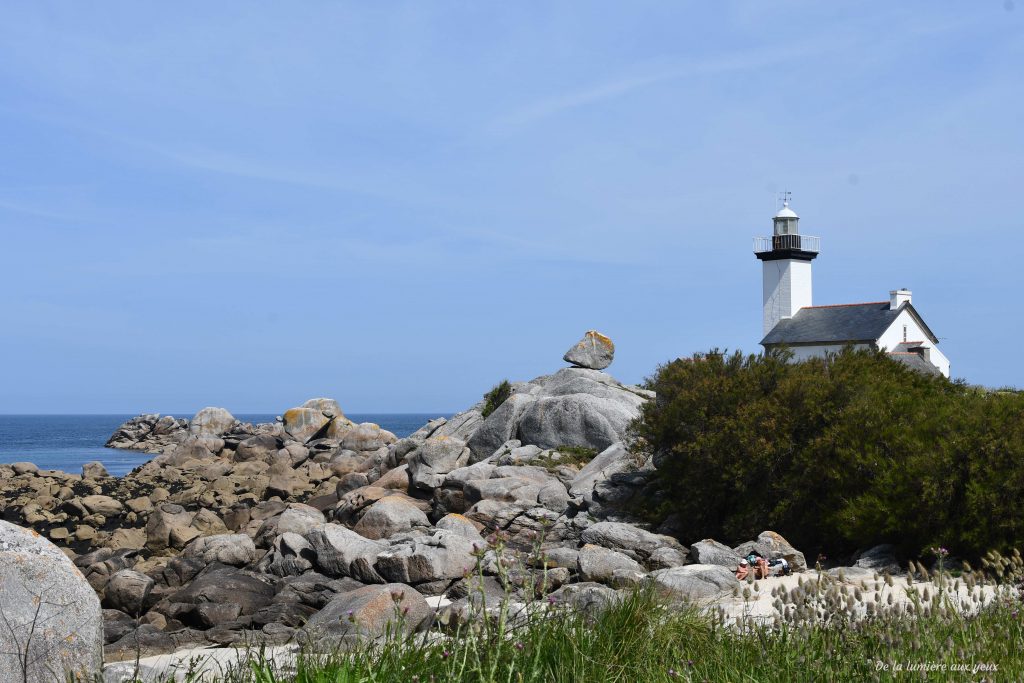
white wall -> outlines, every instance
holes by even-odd
[[[763,333],[768,334],[782,318],[791,318],[800,308],[812,306],[812,265],[810,261],[786,259],[780,260],[763,261]]]
[[[892,324],[881,336],[878,341],[878,347],[882,350],[887,352],[892,350],[905,340],[915,342],[922,342],[922,346],[928,349],[930,361],[937,366],[944,376],[950,376],[950,362],[931,340],[912,315],[905,308]],[[904,326],[906,326],[906,337],[904,337]]]

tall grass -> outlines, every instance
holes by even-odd
[[[300,683],[471,682],[475,683],[578,682],[640,683],[670,681],[845,681],[849,680],[1024,681],[1024,623],[1020,591],[1024,560],[1018,552],[1006,557],[990,552],[981,571],[932,572],[913,562],[906,577],[880,575],[854,582],[824,573],[810,574],[789,590],[780,585],[771,592],[778,614],[773,620],[726,620],[722,613],[665,600],[650,585],[622,594],[601,610],[585,612],[549,600],[525,604],[505,599],[498,605],[487,605],[483,598],[459,618],[440,618],[430,630],[409,634],[397,603],[395,621],[383,638],[358,640],[332,652],[307,648],[292,662],[270,661],[259,648],[248,649],[246,661],[216,679],[225,683]],[[754,582],[741,592],[748,596],[759,590]],[[210,680],[186,675],[185,680]]]
[[[301,655],[293,672],[275,674],[271,665],[257,661],[224,680],[266,683],[339,683],[409,681],[512,682],[546,682],[771,681],[920,680],[1024,680],[1024,632],[1017,603],[1006,596],[972,616],[960,616],[950,611],[929,612],[920,616],[890,614],[852,622],[760,624],[739,628],[721,626],[714,618],[691,607],[666,605],[651,591],[634,592],[595,617],[569,612],[530,619],[526,624],[492,632],[467,631],[438,643],[417,636],[394,637],[330,655]]]

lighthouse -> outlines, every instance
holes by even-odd
[[[913,304],[911,291],[905,287],[892,290],[888,300],[861,303],[813,306],[811,264],[820,251],[820,238],[800,234],[798,214],[790,207],[788,191],[782,207],[773,218],[773,233],[770,237],[754,237],[754,254],[762,262],[763,282],[763,338],[760,344],[767,350],[786,349],[794,362],[837,353],[848,347],[880,351],[918,371],[950,377],[950,362],[938,348],[939,339],[931,330]]]
[[[788,191],[782,207],[773,218],[773,234],[769,237],[755,237],[754,249],[756,257],[762,261],[763,285],[763,332],[766,336],[782,320],[791,318],[802,308],[812,306],[812,262],[820,252],[820,238],[801,234],[799,228],[799,217],[789,204]]]

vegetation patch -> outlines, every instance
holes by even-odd
[[[560,466],[567,465],[577,468],[581,468],[592,460],[598,453],[596,449],[577,446],[560,446],[548,454],[534,460],[531,464],[545,468],[549,471],[554,471]]]
[[[847,350],[832,356],[791,363],[787,352],[745,356],[714,351],[662,365],[645,385],[657,393],[657,400],[646,403],[634,428],[638,446],[654,456],[660,496],[652,497],[646,513],[655,521],[674,513],[685,538],[713,537],[726,542],[752,537],[764,529],[780,529],[798,548],[840,556],[884,542],[898,544],[907,556],[917,556],[928,546],[944,546],[960,557],[977,558],[990,547],[1004,552],[1024,539],[1024,518],[1015,502],[1024,499],[1024,394],[1011,391],[994,392],[916,372],[881,353]]]
[[[506,378],[496,385],[484,395],[484,406],[482,411],[482,415],[485,419],[496,410],[503,403],[508,399],[511,394],[511,386]]]

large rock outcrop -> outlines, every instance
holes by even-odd
[[[468,443],[476,461],[490,456],[506,441],[514,439],[525,445],[535,445],[545,449],[566,446],[589,448],[600,451],[617,442],[626,440],[629,424],[639,416],[641,406],[653,396],[652,392],[622,384],[606,373],[582,367],[571,367],[527,382],[513,384],[511,396],[479,425]]]
[[[0,680],[46,683],[71,677],[89,679],[101,670],[103,651],[102,616],[99,598],[82,574],[60,550],[34,532],[0,520],[0,607],[3,611],[0,627],[4,647],[0,648]]]

